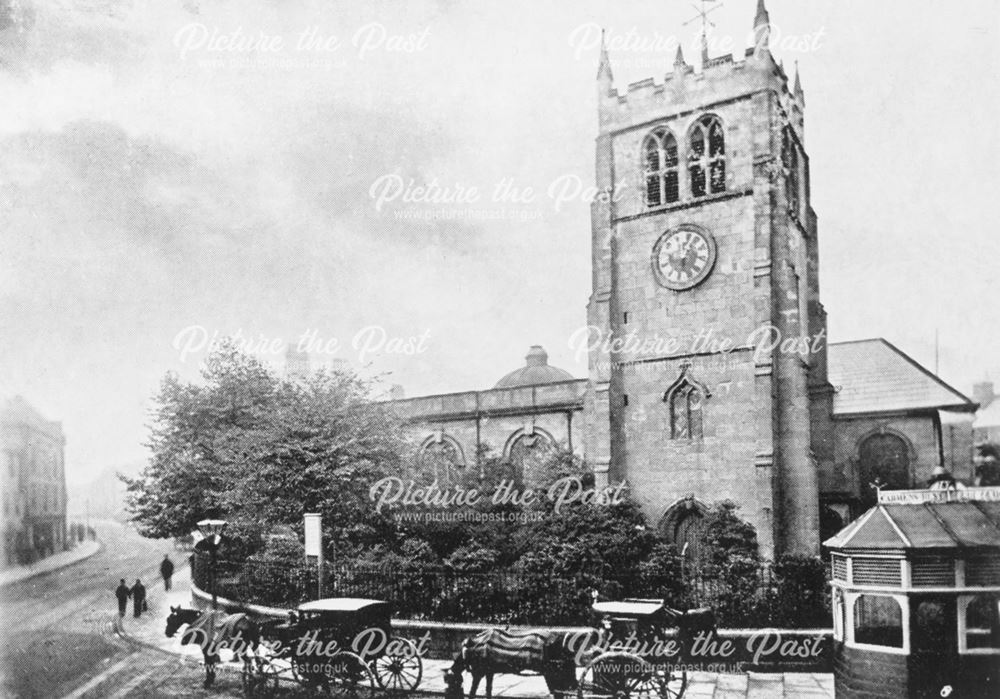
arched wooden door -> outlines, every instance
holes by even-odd
[[[911,487],[910,468],[910,452],[907,442],[897,435],[890,433],[873,434],[865,439],[859,450],[859,458],[860,496],[865,509],[875,504],[877,500],[877,490],[871,485],[878,482],[882,488],[888,490],[907,489]]]

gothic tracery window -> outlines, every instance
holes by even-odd
[[[691,191],[694,198],[725,191],[726,183],[725,137],[721,120],[714,116],[704,116],[695,123],[690,132],[689,140],[688,163]]]
[[[688,373],[690,364],[683,364],[681,370],[681,374],[666,392],[663,399],[668,403],[670,430],[670,438],[674,440],[701,440],[704,435],[704,428],[703,409],[704,401],[710,394],[705,386],[691,378]]]
[[[673,135],[664,129],[658,129],[648,136],[644,145],[644,165],[647,205],[653,207],[678,201],[679,197],[679,161],[677,141]]]

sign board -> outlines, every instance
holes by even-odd
[[[305,556],[316,556],[320,558],[322,547],[321,515],[316,513],[305,513],[304,518],[305,550]]]
[[[1000,502],[1000,487],[972,487],[960,489],[921,490],[908,490],[878,491],[878,504],[913,504],[969,502],[979,501],[990,502]]]

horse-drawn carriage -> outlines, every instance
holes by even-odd
[[[578,679],[577,694],[578,699],[603,699],[650,698],[679,699],[688,687],[687,668],[692,666],[691,647],[696,634],[715,630],[714,616],[710,609],[676,610],[669,607],[662,600],[628,599],[621,601],[594,602],[592,609],[600,619],[595,643],[589,653],[590,657]]]
[[[481,677],[486,679],[487,699],[491,699],[493,674],[535,672],[543,676],[550,692],[558,699],[679,699],[688,687],[687,669],[696,663],[691,652],[693,642],[699,632],[709,632],[715,629],[714,615],[707,609],[681,611],[670,608],[661,600],[627,599],[613,602],[594,602],[592,609],[598,617],[598,628],[576,631],[507,631],[488,629],[466,640],[451,669],[451,675],[468,671],[472,673],[472,686],[469,698],[474,699]]]
[[[355,697],[369,696],[378,688],[392,692],[406,692],[416,688],[422,679],[422,661],[416,645],[408,640],[391,636],[390,604],[384,601],[358,598],[329,598],[302,604],[283,621],[265,623],[261,628],[261,651],[244,668],[244,687],[250,694],[262,687],[275,686],[282,678],[291,679],[305,686],[321,687],[333,694]]]
[[[285,619],[260,623],[245,613],[229,614],[222,612],[173,608],[167,623],[167,636],[173,636],[183,624],[188,627],[181,637],[181,644],[195,643],[201,646],[205,661],[207,687],[214,681],[219,649],[232,651],[234,660],[242,664],[243,691],[249,696],[263,690],[275,689],[282,680],[324,689],[329,694],[359,698],[372,696],[377,688],[391,692],[406,692],[416,688],[422,679],[422,661],[416,645],[408,640],[391,636],[390,604],[380,600],[352,598],[329,598],[302,604]]]

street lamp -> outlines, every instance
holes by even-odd
[[[210,577],[212,597],[212,609],[217,610],[216,568],[217,560],[217,551],[222,539],[222,533],[228,524],[225,520],[211,519],[205,519],[197,523],[199,530],[204,538],[204,546],[210,551]]]

